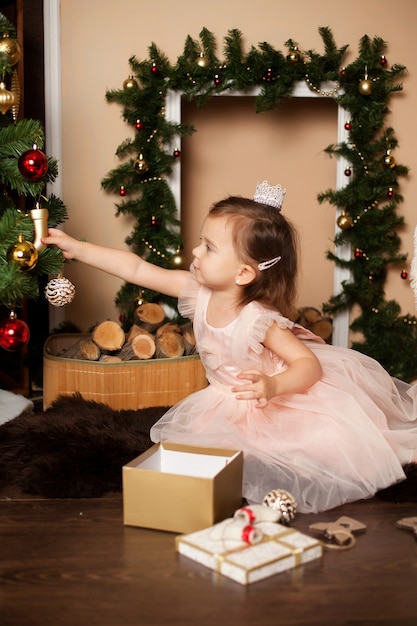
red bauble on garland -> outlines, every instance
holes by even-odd
[[[21,154],[18,161],[18,168],[22,176],[27,180],[36,181],[41,179],[48,172],[48,160],[45,154],[40,150],[36,144],[34,144],[32,149]]]
[[[0,323],[0,347],[7,351],[16,351],[24,347],[28,343],[30,336],[30,330],[26,323],[17,319],[15,314],[12,310],[7,320]]]

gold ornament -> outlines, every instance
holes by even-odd
[[[0,83],[0,110],[4,115],[15,103],[15,95],[10,91],[6,89],[5,83],[2,80]]]
[[[386,150],[386,154],[384,158],[384,166],[390,169],[392,169],[396,166],[396,162],[394,157],[391,155],[391,151],[392,150],[388,149]]]
[[[9,248],[7,256],[9,261],[13,262],[19,265],[22,270],[30,270],[34,268],[38,259],[38,252],[31,242],[27,241],[21,233],[18,237],[18,241]]]
[[[361,94],[367,96],[371,94],[372,93],[373,85],[373,80],[369,79],[367,71],[367,67],[366,66],[364,78],[359,81],[358,89]]]
[[[6,32],[0,40],[0,55],[3,54],[7,56],[7,59],[11,67],[19,61],[20,57],[20,48],[19,44],[16,39],[11,38]]]
[[[197,59],[197,61],[196,62],[199,67],[203,68],[207,68],[210,64],[209,60],[202,51]]]
[[[343,211],[339,217],[337,219],[337,224],[340,229],[345,230],[346,230],[351,227],[353,223],[351,217],[349,216]]]
[[[135,298],[134,303],[135,307],[141,306],[146,303],[146,302],[143,296],[144,293],[141,289],[137,297]]]
[[[75,288],[69,279],[65,278],[61,272],[56,278],[49,281],[45,289],[45,296],[49,303],[54,306],[58,306],[60,307],[70,303],[73,299],[75,295]]]
[[[139,173],[144,173],[148,171],[149,167],[147,162],[144,158],[142,154],[141,153],[134,163],[134,169]]]
[[[37,251],[40,252],[46,248],[46,245],[42,243],[41,238],[48,236],[48,221],[49,213],[48,209],[44,208],[40,208],[38,202],[35,209],[30,210],[30,216],[33,222],[34,226],[34,239],[33,244]]]
[[[287,56],[287,60],[290,62],[295,63],[301,61],[302,57],[301,53],[299,51],[297,46],[292,46]]]
[[[182,266],[183,268],[184,260],[182,256],[178,250],[176,253],[176,254],[173,255],[170,260],[171,265],[176,268],[181,268]]]
[[[137,87],[137,83],[132,74],[129,74],[128,78],[123,82],[123,89],[128,90],[133,89]]]

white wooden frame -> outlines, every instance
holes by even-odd
[[[45,116],[46,152],[52,155],[57,159],[58,163],[62,162],[62,112],[61,89],[61,56],[60,33],[60,0],[44,0],[44,36],[45,58]],[[349,311],[345,311],[335,316],[333,323],[333,344],[340,346],[348,346],[349,336]],[[166,119],[176,123],[181,123],[181,107],[182,93],[177,91],[169,91],[166,100]],[[181,164],[178,160],[168,181],[172,190],[178,210],[178,215],[181,216]],[[337,120],[337,142],[347,141],[348,137],[345,124],[348,119],[347,111],[339,106]],[[350,272],[335,265],[334,273],[333,290],[335,294],[340,293],[342,286],[342,282],[350,278]],[[327,97],[310,90],[304,81],[296,84],[291,97],[301,97],[308,98]],[[336,189],[342,189],[346,184],[346,177],[344,172],[349,163],[343,158],[339,158],[337,163],[336,182]],[[51,307],[50,314],[50,327],[53,328],[63,321],[63,313],[61,309],[56,307]],[[218,95],[235,97],[240,96],[250,96],[255,97],[259,94],[260,88],[255,88],[244,92],[232,91],[222,92]],[[48,191],[59,197],[63,197],[62,179],[58,176],[54,183]],[[350,245],[338,247],[337,253],[340,258],[349,260],[351,256]],[[320,87],[323,92],[331,92],[335,87],[335,83],[323,83]],[[336,209],[335,222],[335,232],[337,228],[336,221],[341,212]],[[180,137],[175,140],[175,146],[181,148]]]
[[[349,311],[344,311],[335,316],[333,323],[333,330],[332,341],[334,345],[347,347],[349,340]],[[169,90],[166,99],[166,119],[171,122],[181,123],[182,117],[181,108],[182,95],[180,91]],[[175,199],[179,214],[181,216],[181,164],[179,159],[174,166],[172,174],[169,178],[169,183]],[[348,118],[348,112],[339,105],[337,119],[337,143],[348,141],[348,131],[344,128]],[[350,279],[350,271],[335,265],[333,283],[333,294],[339,294],[342,288],[342,282]],[[312,91],[305,82],[298,82],[295,87],[291,97],[316,98],[329,97]],[[346,177],[344,173],[349,164],[344,158],[340,157],[337,162],[336,179],[336,189],[342,189],[346,184]],[[226,91],[214,94],[214,96],[228,96],[232,97],[247,96],[256,97],[260,92],[260,88],[254,88],[244,91]],[[348,261],[351,257],[351,250],[349,245],[338,246],[337,253],[340,258]],[[333,91],[336,85],[330,82],[320,84],[320,90],[325,93]],[[335,233],[338,229],[336,221],[342,211],[336,209],[335,222]],[[180,138],[175,138],[175,147],[181,148]]]

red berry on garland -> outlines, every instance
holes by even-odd
[[[46,155],[40,150],[36,144],[34,144],[32,149],[22,153],[18,160],[18,168],[22,176],[28,180],[36,181],[41,179],[48,172],[48,161]]]
[[[8,351],[16,351],[24,347],[28,343],[30,336],[30,330],[26,323],[17,319],[14,311],[11,311],[8,320],[4,321],[0,323],[0,347]]]
[[[408,272],[406,270],[402,270],[401,275],[401,279],[406,280],[408,277]]]
[[[123,197],[126,196],[126,188],[122,185],[119,190],[119,195]]]

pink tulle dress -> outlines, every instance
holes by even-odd
[[[404,479],[403,465],[411,462],[417,448],[416,387],[394,379],[374,360],[354,350],[329,345],[299,325],[255,302],[248,304],[233,322],[222,328],[211,327],[206,320],[206,312],[211,293],[209,289],[199,286],[191,274],[189,284],[179,301],[179,308],[183,316],[194,319],[194,329],[200,356],[206,370],[209,387],[192,394],[171,408],[151,429],[151,439],[155,442],[163,441],[242,450],[244,454],[243,496],[251,503],[260,503],[271,489],[286,489],[296,498],[299,513],[320,512],[348,502],[373,496],[377,491]],[[284,369],[286,365],[276,355],[262,345],[268,327],[275,322],[282,328],[289,328],[317,355],[323,370],[323,377],[307,391],[273,398],[265,408],[256,408],[254,400],[237,400],[230,388],[243,382],[236,375],[244,369],[260,369],[271,375]]]

